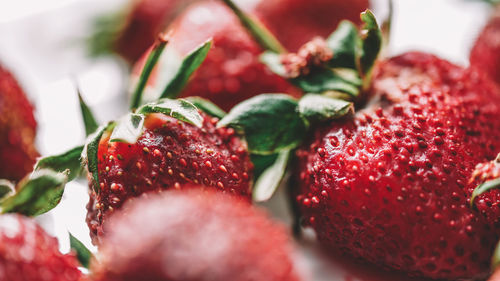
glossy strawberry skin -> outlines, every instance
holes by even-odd
[[[298,279],[293,269],[291,258],[291,247],[289,239],[283,227],[274,223],[262,212],[251,205],[240,197],[226,195],[209,189],[203,190],[192,188],[180,191],[174,190],[140,199],[125,205],[123,211],[110,218],[100,249],[99,263],[93,264],[94,281],[119,281],[140,280],[144,281],[163,280],[195,280],[199,281],[220,280],[246,281],[250,280],[271,281],[293,281]]]
[[[81,277],[81,273],[77,267],[78,263],[74,255],[70,254],[65,255],[59,252],[59,247],[57,239],[50,236],[39,226],[33,220],[17,215],[9,215],[0,215],[0,280],[11,281],[77,281]]]
[[[353,255],[383,266],[427,277],[448,279],[485,277],[488,272],[491,254],[498,237],[498,232],[491,230],[484,219],[470,209],[468,199],[473,186],[468,180],[476,164],[493,159],[500,145],[500,94],[495,86],[475,70],[465,70],[430,55],[419,53],[408,53],[380,64],[371,92],[373,100],[371,106],[342,121],[323,124],[316,129],[309,142],[297,151],[298,162],[296,167],[297,183],[293,199],[304,223],[314,228],[320,241],[327,247]]]
[[[0,165],[0,178],[18,181],[32,170],[38,154],[34,146],[37,124],[33,114],[33,107],[25,95],[23,90],[19,85],[11,73],[0,65],[0,158],[4,164]]]
[[[500,84],[500,6],[496,8],[496,9],[492,17],[483,30],[477,39],[473,48],[470,54],[470,64],[487,73],[490,77],[493,80]]]
[[[223,109],[228,110],[238,103],[253,96],[263,93],[288,93],[295,96],[300,94],[299,90],[290,84],[283,78],[273,73],[260,62],[259,56],[262,50],[246,31],[232,11],[220,2],[207,1],[193,4],[168,28],[173,30],[172,38],[167,46],[181,57],[185,55],[209,39],[213,39],[213,46],[200,68],[196,71],[185,89],[181,92],[180,97],[199,96],[209,99]],[[161,85],[158,81],[157,76],[162,75],[169,69],[171,63],[168,57],[164,56],[164,60],[160,60],[149,82],[149,86],[160,92],[165,85]],[[149,52],[147,52],[134,68],[133,75],[137,78],[140,74]]]
[[[174,188],[179,189],[181,185],[188,183],[204,184],[226,193],[236,194],[249,200],[251,196],[251,182],[253,171],[253,165],[250,161],[245,143],[236,136],[233,129],[223,128],[214,128],[218,119],[203,114],[204,120],[203,127],[199,128],[162,114],[149,114],[145,121],[145,130],[136,143],[131,144],[116,142],[108,143],[109,137],[102,137],[98,151],[99,192],[91,192],[88,207],[87,222],[90,228],[94,244],[98,241],[97,236],[102,234],[102,225],[108,215],[114,210],[120,208],[125,201],[149,191],[160,191]],[[89,174],[90,186],[94,185]]]
[[[289,51],[297,51],[301,46],[315,37],[320,36],[326,38],[333,32],[341,20],[349,20],[355,23],[360,23],[360,13],[369,7],[369,0],[352,0],[348,1],[336,0],[266,0],[260,1],[255,10],[255,14]]]

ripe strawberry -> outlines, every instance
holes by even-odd
[[[498,83],[500,83],[500,6],[498,6],[489,22],[478,37],[472,50],[470,56],[470,64],[486,72],[490,77],[492,79]]]
[[[477,215],[468,207],[468,191],[474,187],[469,178],[476,164],[494,159],[500,145],[500,92],[490,81],[474,70],[465,70],[433,56],[416,52],[402,55],[380,63],[369,94],[373,96],[368,107],[341,121],[325,123],[317,127],[307,143],[297,151],[296,184],[293,193],[297,209],[304,224],[315,229],[318,239],[327,247],[347,253],[387,267],[433,278],[456,279],[485,277],[488,272],[490,257],[499,233],[490,229],[483,217]]]
[[[124,202],[130,198],[138,196],[147,191],[160,191],[173,188],[179,189],[182,184],[193,182],[210,186],[228,193],[237,194],[247,198],[251,196],[251,184],[253,166],[250,161],[245,143],[236,136],[233,129],[221,128],[214,128],[218,119],[210,117],[202,112],[203,124],[201,128],[178,120],[164,114],[147,114],[144,123],[144,130],[139,138],[135,143],[109,142],[110,134],[105,135],[101,138],[97,154],[99,179],[98,192],[92,190],[88,208],[87,222],[90,228],[94,243],[98,243],[97,236],[103,233],[102,225],[112,211],[121,207]],[[96,187],[93,175],[89,176],[90,185]]]
[[[179,54],[183,56],[197,46],[209,39],[213,39],[214,46],[209,52],[201,67],[196,71],[186,88],[180,93],[180,97],[199,96],[209,99],[223,109],[228,110],[241,101],[261,93],[289,93],[298,97],[299,91],[285,80],[269,70],[260,62],[259,55],[262,51],[258,44],[254,41],[230,10],[221,3],[207,1],[194,4],[177,19],[170,28],[173,32],[168,48],[171,53]],[[172,56],[163,55],[149,82],[149,86],[154,89],[161,89],[165,86],[161,80],[172,66]],[[142,71],[148,52],[147,52],[134,68],[133,75],[137,79]]]
[[[485,163],[481,163],[476,166],[471,178],[469,181],[475,183],[474,186],[480,185],[476,188],[469,189],[469,193],[472,194],[471,200],[473,205],[486,219],[493,227],[498,228],[500,225],[500,195],[497,189],[500,187],[500,153],[495,160]],[[485,188],[487,190],[481,190]]]
[[[103,238],[97,263],[92,264],[94,281],[163,280],[235,280],[290,281],[299,280],[293,268],[291,257],[292,250],[289,239],[282,227],[275,224],[262,212],[240,198],[206,190],[193,189],[181,191],[169,191],[159,195],[139,199],[126,205],[124,209],[112,217],[106,227],[106,234]]]
[[[38,154],[34,146],[34,142],[37,124],[33,115],[33,108],[24,93],[22,89],[16,81],[13,75],[0,65],[0,158],[4,164],[0,168],[0,178],[12,180],[19,180],[32,170]]]
[[[82,275],[78,268],[78,262],[73,254],[63,254],[59,252],[57,240],[49,235],[31,219],[18,215],[9,214],[0,216],[0,280],[11,281],[77,281]]]
[[[356,23],[360,23],[359,14],[369,7],[369,0],[353,0],[349,1],[335,0],[268,0],[260,1],[254,12],[258,17],[280,41],[286,48],[292,51],[296,51],[304,44],[312,39],[316,36],[326,37],[336,28],[340,21],[344,19],[352,21]]]

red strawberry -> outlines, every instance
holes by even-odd
[[[246,146],[235,134],[233,129],[221,128],[216,130],[215,125],[218,119],[209,117],[202,112],[203,124],[201,128],[192,125],[163,114],[147,114],[144,124],[144,130],[139,139],[133,144],[118,142],[109,142],[109,133],[101,138],[97,154],[99,179],[98,192],[91,192],[88,207],[87,222],[89,226],[95,243],[97,242],[96,236],[102,234],[102,225],[112,211],[121,207],[124,202],[130,198],[138,196],[147,191],[160,191],[173,188],[179,189],[182,184],[191,182],[203,184],[228,193],[237,194],[247,198],[251,196],[251,184],[253,166],[250,161]],[[90,185],[96,187],[92,174],[89,178]]]
[[[56,239],[50,236],[39,226],[32,220],[19,215],[0,215],[0,280],[11,281],[77,281],[81,277],[81,273],[77,267],[78,263],[74,255],[70,254],[65,255],[59,252],[58,244]]]
[[[500,194],[497,189],[500,187],[500,153],[495,160],[485,163],[481,163],[476,166],[471,178],[469,182],[473,182],[475,186],[488,183],[487,190],[480,191],[486,186],[479,186],[476,188],[471,188],[468,193],[474,194],[471,198],[473,205],[480,213],[484,215],[487,221],[491,223],[493,227],[498,228],[500,225]],[[473,189],[477,189],[475,192],[480,194],[476,195]]]
[[[213,45],[201,67],[195,72],[190,82],[180,95],[181,97],[194,96],[201,96],[210,100],[226,111],[239,102],[261,93],[289,93],[298,97],[299,91],[285,80],[269,70],[260,62],[259,55],[262,51],[258,44],[254,41],[230,10],[221,3],[208,1],[194,4],[179,17],[170,28],[173,32],[169,45],[169,51],[183,56],[208,39],[213,37]],[[155,70],[149,82],[151,88],[163,89],[164,85],[161,80],[172,66],[172,57],[165,54]],[[133,76],[139,77],[149,52],[147,52],[134,68]]]
[[[99,262],[92,265],[94,281],[117,281],[140,280],[144,281],[163,280],[233,280],[288,281],[299,280],[292,266],[290,241],[282,227],[275,224],[263,213],[250,205],[247,201],[237,197],[226,195],[208,190],[203,191],[193,189],[186,191],[170,191],[147,198],[143,198],[126,205],[123,211],[116,213],[106,226],[106,234],[102,241],[98,258]]]
[[[267,0],[260,1],[254,12],[257,16],[281,42],[288,50],[295,51],[304,44],[316,36],[326,37],[335,29],[340,21],[344,19],[359,23],[359,14],[369,7],[369,0],[353,0],[349,1],[335,0]]]
[[[32,170],[38,154],[34,146],[37,124],[33,115],[33,107],[25,96],[24,92],[11,73],[10,73],[0,65],[0,158],[4,164],[0,168],[0,178],[15,180],[19,180]]]
[[[491,19],[479,36],[470,54],[470,64],[486,72],[490,77],[492,79],[498,83],[500,83],[500,6],[496,8],[496,9]]]
[[[297,185],[294,190],[297,210],[305,224],[314,228],[318,238],[326,247],[342,251],[380,265],[418,275],[434,278],[456,279],[485,277],[488,272],[491,253],[499,233],[490,229],[483,217],[477,215],[469,208],[468,193],[474,187],[469,178],[476,164],[494,159],[500,145],[500,93],[494,85],[474,70],[465,70],[433,56],[416,52],[402,55],[381,63],[368,94],[373,95],[368,107],[341,121],[325,123],[316,128],[309,141],[297,151]]]

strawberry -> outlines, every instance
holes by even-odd
[[[488,222],[492,224],[492,227],[497,228],[500,226],[500,195],[497,190],[500,186],[500,153],[495,160],[489,162],[477,164],[469,181],[479,186],[468,190],[471,195],[471,205],[476,208],[485,217]]]
[[[315,229],[319,240],[326,246],[378,264],[408,272],[413,275],[451,279],[484,277],[487,272],[490,255],[498,234],[492,231],[483,219],[472,212],[467,205],[467,192],[470,188],[469,177],[477,163],[493,159],[500,144],[500,92],[475,70],[465,70],[433,56],[421,53],[408,53],[381,63],[371,87],[372,100],[366,108],[340,122],[328,122],[317,127],[311,137],[297,152],[296,178],[297,184],[293,192],[297,209],[304,224]]]
[[[166,115],[157,113],[145,115],[144,130],[135,143],[110,142],[111,133],[105,134],[100,140],[97,155],[99,180],[98,184],[90,175],[89,180],[91,186],[98,185],[98,192],[95,188],[90,194],[87,219],[95,243],[96,236],[102,234],[102,224],[113,210],[120,208],[127,199],[138,196],[149,191],[160,191],[174,188],[178,189],[183,184],[191,182],[207,185],[227,193],[237,194],[250,199],[251,189],[252,166],[245,143],[236,136],[233,129],[221,128],[217,129],[214,124],[219,120],[201,112],[203,125],[199,127],[178,120]]]
[[[470,54],[470,64],[487,73],[490,77],[492,79],[498,83],[500,83],[500,6],[498,6],[490,20],[477,39],[473,48]]]
[[[353,0],[349,1],[335,0],[267,0],[265,1],[260,1],[255,10],[256,15],[288,50],[295,51],[304,44],[312,39],[316,36],[326,37],[336,28],[340,21],[344,19],[352,21],[356,23],[360,23],[359,14],[369,7],[369,0]]]
[[[168,191],[158,195],[147,196],[126,204],[123,210],[111,217],[106,227],[106,234],[103,239],[97,261],[91,265],[94,281],[163,280],[235,280],[290,281],[299,280],[293,268],[291,256],[292,250],[289,239],[283,227],[272,222],[264,213],[238,197],[221,194],[210,190],[191,189],[180,191]]]
[[[33,114],[33,106],[31,105],[24,92],[15,79],[13,75],[0,65],[0,158],[5,164],[0,166],[0,178],[12,180],[19,180],[32,170],[34,164],[38,153],[34,146],[37,124]]]
[[[258,44],[254,41],[230,10],[219,2],[207,1],[193,4],[168,28],[173,32],[168,51],[171,55],[165,55],[158,65],[149,82],[149,87],[155,89],[164,87],[163,79],[171,67],[175,57],[179,54],[183,55],[211,37],[215,45],[209,52],[205,61],[193,76],[186,88],[180,93],[180,97],[195,96],[200,96],[210,100],[226,111],[239,102],[258,94],[265,93],[283,92],[298,96],[301,92],[285,80],[267,69],[260,61],[258,56],[262,51]],[[132,76],[135,81],[143,68],[148,51],[145,56],[135,65]]]
[[[73,254],[60,254],[57,239],[50,236],[39,226],[32,220],[20,215],[9,214],[0,216],[0,280],[17,281],[77,281],[82,275],[78,268],[78,262]]]

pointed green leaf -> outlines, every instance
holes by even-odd
[[[149,54],[135,89],[132,95],[130,109],[135,110],[142,102],[142,96],[148,80],[162,53],[165,47],[168,42],[168,35],[161,34],[158,38],[152,50]]]
[[[285,53],[286,50],[271,32],[261,23],[256,19],[252,18],[247,14],[240,9],[232,0],[223,0],[226,5],[233,11],[238,18],[242,24],[253,37],[258,44],[265,50],[271,51],[277,53]]]
[[[351,22],[346,20],[342,20],[336,30],[328,37],[327,42],[328,47],[333,51],[333,58],[329,62],[329,66],[339,68],[345,68],[356,69],[356,49],[358,45],[360,40],[357,27]]]
[[[282,94],[263,94],[247,100],[235,106],[224,118],[219,121],[218,127],[232,127],[245,136],[250,152],[256,154],[261,154],[265,155],[274,154],[284,150],[289,150],[298,146],[301,142],[306,132],[306,125],[304,120],[297,111],[297,101],[289,96]]]
[[[94,19],[92,25],[92,29],[93,33],[90,37],[86,39],[88,47],[89,54],[92,56],[96,56],[110,54],[114,52],[115,45],[115,41],[124,27],[124,25],[127,21],[128,9],[123,9],[119,11],[114,13],[101,15]]]
[[[176,98],[179,93],[183,90],[189,79],[196,69],[200,68],[199,67],[205,59],[210,49],[212,44],[212,40],[210,39],[198,47],[190,53],[184,58],[177,71],[170,81],[168,81],[166,86],[160,97],[161,98]]]
[[[253,200],[257,202],[261,202],[269,200],[279,186],[285,174],[288,163],[290,152],[289,150],[283,150],[276,156],[274,162],[265,169],[258,177],[254,185],[253,192]]]
[[[336,91],[340,92],[345,93],[352,97],[357,97],[360,91],[359,88],[361,85],[361,81],[357,77],[353,77],[347,76],[343,77],[342,72],[338,72],[331,69],[325,69],[318,69],[312,72],[306,76],[300,76],[290,80],[293,84],[301,88],[304,92],[311,93],[317,93],[319,94],[330,91]]]
[[[312,94],[308,94],[299,100],[299,110],[300,114],[310,122],[319,122],[327,120],[336,119],[342,117],[347,114],[354,111],[354,107],[352,103],[344,100],[327,97],[322,95]]]
[[[81,163],[81,155],[83,150],[83,146],[79,146],[61,154],[42,158],[38,160],[35,166],[35,170],[44,169],[49,169],[53,170],[57,172],[63,172],[69,169],[68,181],[72,180],[80,174],[82,170]]]
[[[286,70],[285,69],[282,63],[281,56],[281,55],[270,51],[266,51],[260,55],[260,61],[268,67],[271,71],[280,76],[283,77],[287,78]]]
[[[187,100],[197,107],[197,108],[211,116],[213,116],[219,118],[223,118],[227,113],[216,105],[209,101],[200,97],[195,96],[193,97],[187,97],[186,100]]]
[[[474,207],[474,202],[477,197],[484,193],[485,193],[490,190],[500,188],[500,178],[496,178],[485,182],[481,184],[477,187],[474,190],[471,196],[470,201],[471,207]]]
[[[70,242],[70,246],[72,250],[76,253],[77,258],[83,267],[88,268],[89,268],[90,262],[93,257],[93,255],[84,244],[75,237],[70,233],[69,234]]]
[[[190,102],[184,99],[162,99],[157,102],[147,104],[138,109],[138,113],[142,114],[157,113],[161,113],[165,114],[182,121],[196,126],[201,128],[203,124],[203,118],[198,111],[197,107]]]
[[[361,19],[364,24],[361,31],[361,46],[359,50],[359,68],[361,76],[365,81],[370,79],[371,71],[380,52],[382,47],[382,34],[375,17],[370,10],[366,10],[365,12],[361,13]]]
[[[33,174],[21,181],[16,188],[17,192],[13,195],[4,199],[0,204],[3,213],[19,213],[28,216],[36,216],[49,211],[55,207],[60,201],[64,191],[64,187],[67,181],[67,174],[55,172],[51,170],[43,169],[33,172]]]
[[[88,106],[83,99],[79,90],[78,89],[78,94],[80,107],[83,121],[84,123],[86,135],[87,136],[94,132],[98,127],[99,126],[93,114]]]
[[[143,133],[143,128],[145,116],[141,114],[129,113],[123,117],[119,120],[114,128],[109,141],[114,142],[135,143]]]
[[[104,126],[100,126],[96,132],[88,137],[87,142],[82,153],[82,159],[86,162],[88,171],[92,176],[93,180],[92,184],[95,192],[99,192],[99,187],[98,164],[98,153],[99,143],[103,135],[107,130],[111,130],[115,124],[113,121]]]
[[[0,179],[0,200],[10,194],[15,192],[15,185],[11,182],[7,180],[3,179]]]

